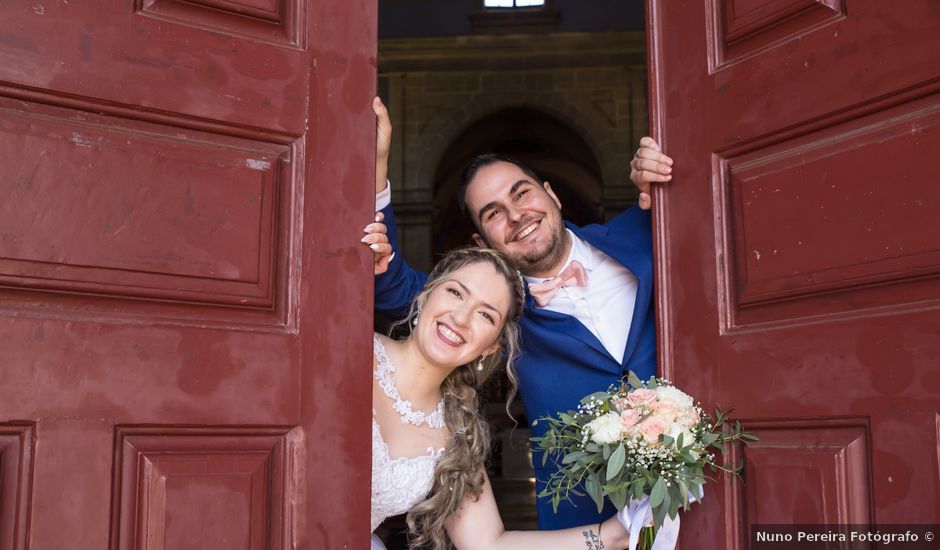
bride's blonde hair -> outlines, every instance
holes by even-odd
[[[407,517],[412,547],[440,549],[450,548],[445,526],[446,520],[458,511],[465,498],[477,499],[482,491],[484,466],[490,450],[489,427],[480,410],[479,391],[486,380],[504,365],[509,383],[507,407],[516,394],[518,383],[513,366],[519,351],[519,321],[524,305],[524,286],[519,272],[502,253],[486,248],[469,247],[451,251],[433,269],[423,289],[413,302],[410,314],[401,324],[409,323],[417,314],[431,292],[447,280],[457,270],[475,263],[488,263],[504,278],[510,289],[511,301],[499,338],[502,351],[488,355],[482,361],[482,370],[478,370],[476,361],[457,367],[442,383],[441,389],[445,405],[444,418],[451,435],[443,456],[436,466],[433,486],[428,497],[410,510]]]

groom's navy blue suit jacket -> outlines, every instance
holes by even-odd
[[[538,308],[530,295],[526,299],[526,308],[521,320],[523,351],[516,364],[519,380],[519,389],[529,421],[574,409],[582,397],[617,384],[630,369],[644,380],[656,373],[655,326],[652,298],[653,285],[651,220],[649,212],[634,207],[623,212],[605,224],[594,224],[580,228],[566,222],[566,226],[581,238],[630,270],[638,280],[637,298],[622,363],[618,363],[606,350],[601,342],[574,317]],[[426,281],[426,275],[415,271],[398,254],[386,273],[375,278],[375,309],[400,318]],[[563,502],[555,514],[548,499],[538,499],[538,516],[540,529],[555,529],[594,523],[611,516],[615,511],[610,505],[599,515],[591,498],[572,495],[573,503]],[[556,469],[550,458],[543,468],[540,453],[534,456],[538,492],[542,490],[544,483]],[[391,206],[383,209],[392,248],[398,251],[397,232]],[[543,422],[533,428],[533,436],[544,433]]]

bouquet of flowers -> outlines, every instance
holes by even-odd
[[[538,496],[551,499],[554,508],[571,493],[583,496],[582,487],[602,511],[605,498],[609,498],[618,510],[627,509],[635,522],[642,521],[642,525],[631,529],[631,548],[635,543],[634,532],[639,532],[639,546],[647,549],[666,520],[676,520],[679,508],[688,510],[689,504],[702,497],[701,489],[706,479],[704,468],[738,474],[741,468],[731,470],[714,462],[715,454],[726,443],[758,440],[753,434],[743,431],[739,422],[729,425],[726,413],[717,410],[714,418],[707,415],[690,397],[666,380],[653,378],[643,383],[631,372],[625,385],[589,395],[581,400],[578,410],[536,420],[533,425],[544,422],[549,426],[544,435],[532,438],[536,451],[542,451],[542,464],[552,456],[559,466]],[[650,510],[653,524],[646,527]],[[671,537],[678,536],[677,527]]]

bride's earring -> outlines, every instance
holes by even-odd
[[[486,356],[481,356],[477,363],[476,368],[476,370],[482,372],[484,369],[483,360]]]
[[[418,323],[418,319],[420,315],[421,311],[420,312],[420,308],[415,314],[411,323],[413,327],[416,327]]]

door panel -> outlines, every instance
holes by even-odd
[[[940,482],[937,465],[940,376],[935,359],[940,351],[940,191],[938,114],[940,110],[940,6],[927,0],[890,4],[869,0],[779,1],[708,0],[684,4],[654,0],[649,3],[652,131],[676,162],[674,179],[656,198],[658,289],[662,373],[690,391],[705,405],[728,405],[761,440],[747,449],[728,449],[727,461],[745,460],[745,485],[730,477],[712,487],[705,501],[683,520],[682,540],[693,547],[747,548],[751,524],[936,523],[940,517]]]
[[[310,82],[310,54],[300,44],[310,24],[305,12],[316,9],[309,0],[290,0],[276,3],[284,9],[265,22],[233,2],[157,0],[109,0],[101,2],[6,2],[3,8],[4,33],[0,53],[0,80],[28,92],[45,92],[72,98],[92,98],[97,102],[132,107],[139,117],[145,114],[183,114],[199,121],[230,126],[248,126],[295,137],[303,133]],[[319,47],[319,38],[311,36],[311,47]]]
[[[117,0],[105,2],[0,2],[0,356],[0,549],[192,549],[367,548],[370,395],[357,390],[369,384],[371,305],[370,257],[356,237],[372,214],[376,9],[374,2]]]
[[[284,289],[284,268],[289,257],[287,231],[294,187],[289,167],[295,147],[192,131],[181,132],[177,127],[128,121],[119,117],[96,116],[29,102],[8,100],[0,102],[10,109],[0,114],[1,154],[12,184],[1,191],[0,232],[4,237],[5,258],[1,262],[2,280],[7,286],[69,291],[72,295],[105,294],[154,300],[169,299],[180,305],[185,303],[275,309],[276,288]],[[129,174],[147,186],[128,185]],[[260,320],[258,313],[245,315],[246,321]],[[29,207],[38,203],[46,205],[40,213]],[[271,317],[271,324],[284,324],[283,318]],[[230,320],[243,316],[229,313],[222,318]]]
[[[248,542],[247,548],[281,549],[286,547],[283,538],[289,528],[285,523],[285,495],[288,484],[287,448],[292,442],[292,434],[282,429],[206,429],[184,428],[171,435],[162,429],[144,428],[119,428],[116,435],[115,472],[115,501],[123,504],[113,521],[113,537],[119,549],[150,548],[226,548],[233,542]]]
[[[32,451],[35,434],[34,426],[27,423],[5,423],[0,426],[0,506],[3,511],[0,515],[0,548],[22,548],[25,542],[28,512],[28,504],[31,493],[32,465]]]

